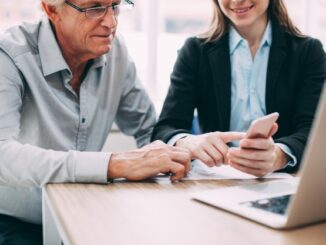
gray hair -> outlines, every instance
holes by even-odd
[[[42,0],[47,4],[53,6],[58,7],[62,6],[64,2],[64,0]]]

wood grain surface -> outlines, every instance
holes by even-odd
[[[251,244],[270,244],[274,245],[281,244],[291,245],[298,244],[321,245],[326,243],[326,223],[319,224],[288,231],[278,231],[255,223],[238,216],[204,204],[191,199],[189,193],[197,191],[223,187],[255,183],[260,180],[217,180],[185,181],[177,183],[171,183],[168,179],[163,179],[134,183],[122,181],[106,185],[84,184],[50,184],[45,188],[50,201],[56,213],[57,217],[71,244],[85,245],[96,244],[142,245],[163,244],[207,245],[226,244]]]

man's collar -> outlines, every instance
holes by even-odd
[[[44,76],[47,76],[54,73],[64,70],[70,70],[63,56],[53,31],[49,20],[47,17],[43,17],[42,20],[39,37],[38,44],[41,62],[42,67]]]
[[[95,69],[106,65],[107,63],[107,56],[105,55],[101,55],[101,56],[95,59],[94,60],[92,66],[91,65],[90,69]]]

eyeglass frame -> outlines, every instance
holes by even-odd
[[[114,12],[114,8],[119,6],[120,4],[121,6],[121,2],[119,3],[115,3],[105,6],[90,7],[86,8],[81,8],[78,6],[74,4],[67,0],[65,0],[64,3],[78,11],[78,12],[85,13],[85,17],[89,19],[98,19],[104,16],[107,12],[109,8],[113,8],[112,9]],[[104,9],[103,15],[100,15],[96,17],[91,17],[87,16],[87,11],[91,10],[95,10],[93,9]],[[123,0],[128,4],[134,6],[134,3],[130,0]]]

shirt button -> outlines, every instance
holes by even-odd
[[[84,118],[82,118],[82,123],[85,123],[86,121],[86,119]]]

